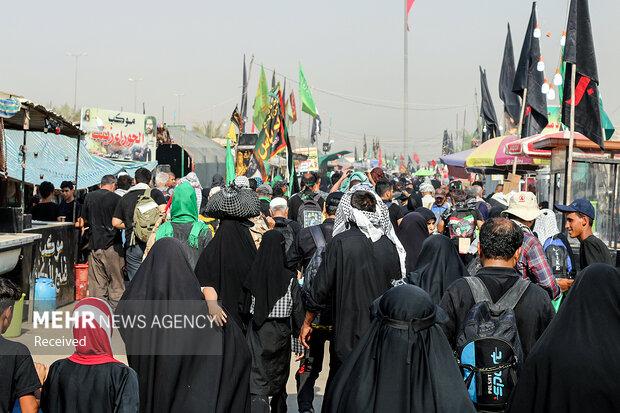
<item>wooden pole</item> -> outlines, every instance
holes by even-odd
[[[524,119],[526,102],[527,102],[527,96],[528,90],[529,89],[525,88],[523,93],[522,106],[521,104],[520,118],[517,130],[517,134],[519,139],[521,139],[523,123]],[[515,156],[513,162],[512,174],[516,174],[517,166],[517,156]]]
[[[575,125],[575,94],[576,72],[576,64],[571,63],[571,90],[570,123],[570,130],[568,151],[567,158],[567,166],[565,188],[565,203],[567,204],[571,202],[572,198],[572,174],[573,152],[574,141]]]

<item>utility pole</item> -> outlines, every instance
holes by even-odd
[[[129,82],[133,83],[134,87],[134,113],[137,113],[137,90],[138,82],[140,82],[144,79],[136,77],[133,77],[128,79]]]
[[[177,98],[177,109],[176,111],[174,123],[176,124],[180,124],[181,120],[180,121],[181,101],[181,97],[182,97],[186,94],[182,93],[176,93],[172,94]]]
[[[74,101],[73,110],[76,111],[77,109],[77,95],[78,75],[78,61],[80,57],[84,57],[88,54],[85,52],[81,52],[75,53],[71,52],[67,52],[66,55],[69,57],[73,57],[75,60],[74,86]]]
[[[404,0],[404,22],[403,26],[404,34],[404,72],[403,103],[403,155],[407,153],[408,125],[408,18],[407,14],[408,10],[407,5],[408,1]]]

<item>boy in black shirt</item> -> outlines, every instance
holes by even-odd
[[[39,391],[42,381],[39,377],[28,348],[22,344],[7,340],[0,336],[0,412],[11,412],[17,400],[23,413],[34,413],[38,411],[39,402],[35,396]],[[0,332],[4,333],[8,328],[12,319],[14,302],[21,298],[21,292],[12,282],[0,277]],[[41,365],[43,376],[45,368]]]
[[[41,199],[39,203],[33,207],[31,211],[33,220],[42,221],[57,221],[59,214],[59,206],[54,202],[53,197],[55,187],[51,182],[45,181],[39,185],[39,194]]]
[[[395,230],[397,229],[404,216],[403,208],[396,203],[393,202],[393,189],[392,185],[389,181],[385,180],[379,180],[375,186],[375,191],[383,201],[388,208],[390,219]]]
[[[606,245],[600,239],[593,235],[592,226],[595,216],[595,211],[590,201],[584,198],[575,199],[570,205],[555,205],[555,209],[565,214],[566,222],[565,227],[568,231],[570,236],[579,240],[580,244],[580,269],[582,270],[588,266],[595,263],[603,263],[613,265],[610,252]]]

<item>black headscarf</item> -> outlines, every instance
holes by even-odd
[[[409,197],[407,201],[407,211],[412,212],[423,205],[422,199],[421,195],[417,192],[413,192]]]
[[[404,217],[397,230],[397,235],[406,251],[406,272],[408,273],[414,270],[424,241],[429,235],[426,219],[419,213],[415,212],[411,212]]]
[[[392,413],[409,412],[476,412],[467,395],[463,381],[449,344],[438,323],[445,314],[432,303],[426,291],[411,285],[402,285],[389,290],[372,305],[376,310],[375,318],[366,334],[362,337],[337,373],[332,387],[326,396],[323,407],[323,412],[372,412],[383,411]]]
[[[620,369],[620,354],[617,347],[620,342],[620,275],[616,268],[603,264],[596,264],[587,267],[579,276],[556,315],[528,357],[516,387],[510,412],[620,412],[620,392],[618,386],[618,373]]]
[[[260,247],[253,265],[246,280],[246,287],[255,298],[254,315],[253,320],[257,327],[261,327],[265,321],[277,301],[285,295],[290,284],[293,273],[285,267],[284,253],[285,245],[285,239],[281,232],[274,230],[270,230],[263,235]]]
[[[427,222],[431,220],[432,220],[436,221],[436,217],[434,213],[429,209],[424,207],[419,207],[414,211],[419,213],[424,217]]]
[[[119,302],[116,313],[119,318],[139,320],[136,316],[144,316],[145,328],[133,327],[120,323],[119,330],[126,346],[129,365],[139,374],[140,412],[193,412],[212,411],[217,412],[244,411],[249,408],[249,374],[251,357],[242,333],[235,323],[228,323],[224,328],[212,327],[208,321],[196,327],[177,328],[155,327],[153,323],[156,315],[163,322],[163,315],[179,315],[197,320],[208,320],[208,309],[198,282],[186,257],[180,241],[173,238],[164,238],[156,242]],[[207,391],[210,397],[204,397]]]
[[[444,292],[451,283],[457,279],[462,277],[469,276],[466,268],[463,263],[453,242],[447,237],[441,234],[437,234],[429,237],[423,242],[415,270],[407,275],[409,282],[424,289],[428,293],[435,304],[440,302]]]
[[[209,243],[202,253],[196,265],[195,272],[201,287],[211,286],[217,291],[219,298],[231,317],[237,322],[243,325],[239,312],[243,289],[243,283],[249,273],[257,253],[256,248],[248,228],[252,225],[249,221],[243,221],[231,219],[222,219],[213,239]]]

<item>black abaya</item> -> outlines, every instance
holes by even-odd
[[[603,413],[620,411],[620,389],[618,383],[618,373],[620,369],[620,354],[617,347],[620,342],[620,275],[616,268],[603,264],[594,264],[582,271],[562,304],[559,311],[527,359],[515,391],[510,412],[592,412]]]
[[[227,310],[229,316],[241,326],[245,327],[239,312],[241,302],[243,298],[243,283],[249,273],[256,255],[256,248],[249,230],[250,221],[243,221],[228,219],[222,219],[215,235],[202,253],[196,265],[195,274],[202,287],[213,287],[217,292],[222,304]]]
[[[261,327],[267,318],[276,302],[285,295],[291,282],[294,273],[285,267],[285,239],[281,232],[275,230],[271,230],[263,234],[260,247],[255,260],[246,278],[245,286],[255,299],[253,321],[256,327]]]
[[[323,407],[323,412],[388,412],[393,413],[426,412],[476,412],[467,395],[464,383],[445,335],[437,323],[441,310],[434,306],[428,295],[420,288],[409,285],[401,285],[386,292],[373,307],[378,307],[378,312],[369,330],[359,342],[334,379],[333,385],[326,395]]]
[[[412,284],[422,288],[428,293],[435,304],[439,304],[445,290],[455,280],[469,275],[463,263],[453,242],[447,237],[441,234],[437,234],[429,237],[423,242],[415,270],[407,275],[408,280]]]
[[[350,229],[335,236],[327,247],[324,258],[308,292],[310,296],[309,302],[332,308],[334,321],[333,355],[336,359],[333,363],[337,366],[351,351],[356,343],[369,327],[371,320],[368,311],[369,305],[392,285],[392,281],[401,279],[400,262],[396,247],[386,236],[382,236],[377,242],[373,242],[363,234],[354,223]]]
[[[120,363],[108,363],[96,365],[84,365],[76,363],[68,359],[63,359],[55,362],[51,365],[42,391],[41,408],[45,413],[79,413],[83,412],[96,413],[135,413],[139,405],[139,398],[138,379],[135,371]]]
[[[129,365],[138,373],[140,393],[140,412],[241,412],[249,410],[249,379],[250,355],[244,338],[236,323],[229,322],[223,329],[206,322],[208,310],[198,282],[188,261],[180,242],[173,238],[164,238],[156,242],[119,302],[116,313],[118,317],[128,319],[132,316],[144,316],[146,327],[130,327],[121,323],[119,329],[126,346]],[[157,328],[153,323],[156,315],[163,322],[163,315],[180,315],[197,321],[195,328],[187,325],[182,328]]]
[[[411,212],[404,217],[397,230],[397,235],[403,246],[406,252],[406,272],[408,273],[412,271],[416,268],[417,261],[422,247],[422,243],[429,237],[428,227],[425,218],[419,213],[415,212]]]

